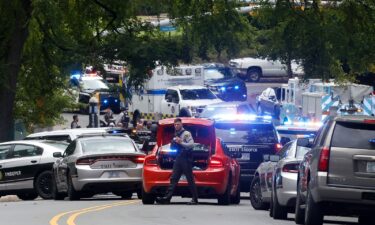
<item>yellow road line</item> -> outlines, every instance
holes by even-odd
[[[81,209],[75,210],[70,211],[61,213],[55,216],[50,220],[49,224],[52,225],[59,225],[58,222],[60,219],[62,217],[68,214],[84,211],[88,211],[93,210],[97,208],[100,208],[110,206],[115,206],[124,204],[125,202],[114,202],[115,203],[101,205],[95,206],[90,207]],[[138,200],[136,201],[132,201],[131,203],[135,203],[139,201]],[[129,203],[130,202],[126,202],[127,203]]]
[[[89,210],[82,211],[75,213],[68,218],[67,223],[69,225],[76,225],[75,220],[79,215],[84,214],[90,212],[99,211],[105,209],[114,207],[124,205],[128,205],[139,202],[140,201],[134,201],[130,202],[126,202],[121,204],[115,204],[98,208],[93,209]]]

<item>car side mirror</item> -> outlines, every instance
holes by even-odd
[[[62,153],[60,152],[54,152],[53,155],[54,158],[61,158],[62,157]]]
[[[310,139],[308,138],[298,138],[297,141],[297,146],[305,147],[309,147],[310,143]]]
[[[291,141],[291,139],[287,137],[281,137],[280,143],[283,145],[284,145],[289,142]]]
[[[280,156],[278,155],[270,155],[270,161],[272,162],[276,162],[280,161]]]

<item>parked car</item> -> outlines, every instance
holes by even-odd
[[[202,118],[209,118],[213,119],[216,117],[221,116],[227,114],[233,115],[238,114],[254,114],[254,110],[251,107],[247,102],[239,102],[235,101],[237,102],[225,102],[213,104],[206,106],[200,114],[199,117]]]
[[[282,99],[281,92],[281,88],[275,87],[269,87],[264,90],[260,95],[256,97],[256,103],[257,111],[259,115],[270,115],[274,118],[276,119],[280,119],[280,107],[282,107],[281,100]]]
[[[59,153],[53,155],[58,159],[53,166],[53,186],[52,190],[54,199],[60,200],[68,196],[69,200],[77,200],[83,197],[90,197],[96,194],[101,193],[111,192],[124,198],[131,198],[134,192],[140,194],[142,179],[142,170],[145,154],[139,150],[135,143],[128,136],[115,136],[111,135],[89,136],[90,135],[77,138],[69,145],[63,154]]]
[[[253,82],[257,82],[262,77],[281,77],[288,76],[287,71],[287,66],[283,64],[278,60],[263,59],[259,58],[254,58],[248,57],[246,58],[233,59],[229,61],[230,67],[234,69],[236,74],[241,78]],[[302,67],[295,62],[293,60],[291,64],[293,75],[301,75],[304,73]]]
[[[265,161],[259,165],[256,171],[255,176],[252,182],[250,190],[250,200],[253,208],[258,210],[270,208],[270,215],[276,219],[287,219],[287,212],[294,212],[295,202],[296,197],[297,177],[298,167],[304,156],[310,149],[309,147],[309,138],[300,138],[302,139],[297,139],[288,143],[275,155],[265,155]]]
[[[299,168],[295,218],[297,224],[314,225],[323,224],[323,219],[325,215],[353,216],[359,216],[359,224],[373,224],[373,212],[375,212],[375,123],[374,117],[366,116],[338,116],[330,120],[321,128],[316,137],[311,150],[305,156]]]
[[[225,64],[213,63],[206,63],[208,64],[203,64],[204,68],[204,83],[206,87],[207,87],[215,94],[224,101],[247,101],[247,90],[246,85],[244,81],[236,77],[231,68],[224,65]]]
[[[52,173],[51,171],[53,163],[57,160],[52,156],[55,152],[59,153],[63,152],[69,143],[48,141],[28,141],[22,140],[20,141],[16,141],[1,143],[0,146],[0,196],[14,194],[23,200],[33,200],[39,196],[44,199],[48,199],[52,198],[51,187],[52,189]]]
[[[281,141],[273,124],[268,118],[260,117],[253,115],[243,115],[243,116],[232,114],[227,114],[226,117],[218,118],[215,119],[215,130],[217,137],[221,138],[228,147],[230,152],[237,152],[241,153],[241,158],[238,159],[241,167],[240,178],[240,183],[241,191],[245,192],[249,192],[251,182],[260,163],[263,163],[263,154],[276,154],[282,147]],[[289,139],[281,140],[286,143]]]
[[[225,145],[215,134],[214,121],[196,118],[182,118],[182,122],[186,130],[190,131],[196,144],[192,151],[193,157],[193,173],[198,192],[199,198],[217,198],[219,205],[227,205],[231,203],[239,204],[240,200],[239,179],[240,167],[235,157],[241,157],[238,153],[230,153]],[[170,146],[171,141],[174,135],[173,119],[159,120],[159,125],[157,133],[157,143],[152,153],[146,156],[143,171],[143,181],[142,200],[143,204],[153,204],[156,197],[164,195],[166,190],[169,185],[174,161],[176,157],[175,151],[171,151]],[[191,197],[186,179],[182,177],[179,182],[174,194],[184,197]]]

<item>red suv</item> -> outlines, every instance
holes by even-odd
[[[206,119],[190,118],[182,118],[184,129],[190,131],[196,144],[193,150],[193,172],[196,185],[198,190],[199,198],[217,198],[220,205],[229,205],[230,203],[239,204],[240,200],[239,180],[240,168],[239,164],[235,158],[241,157],[241,153],[230,153],[227,147],[215,134],[214,122]],[[170,143],[174,135],[174,127],[173,125],[174,119],[160,120],[157,135],[157,143],[152,152],[145,159],[143,171],[143,185],[142,200],[143,204],[153,204],[156,197],[164,195],[169,184],[172,173],[173,164],[177,153],[170,149]],[[184,197],[191,197],[186,178],[182,176],[173,195],[178,195]]]

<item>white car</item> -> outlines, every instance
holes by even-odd
[[[0,195],[16,194],[21,200],[32,200],[38,197],[38,195],[44,199],[48,199],[52,198],[52,167],[57,158],[53,158],[53,153],[62,153],[69,144],[62,142],[45,141],[23,140],[1,143],[0,146]]]
[[[288,76],[287,71],[287,65],[283,64],[278,60],[274,60],[255,58],[248,57],[246,58],[233,59],[229,61],[230,67],[234,69],[235,73],[241,78],[253,82],[257,82],[262,77],[281,77]],[[292,65],[292,70],[294,75],[301,75],[304,73],[302,67],[293,61],[291,67]]]

